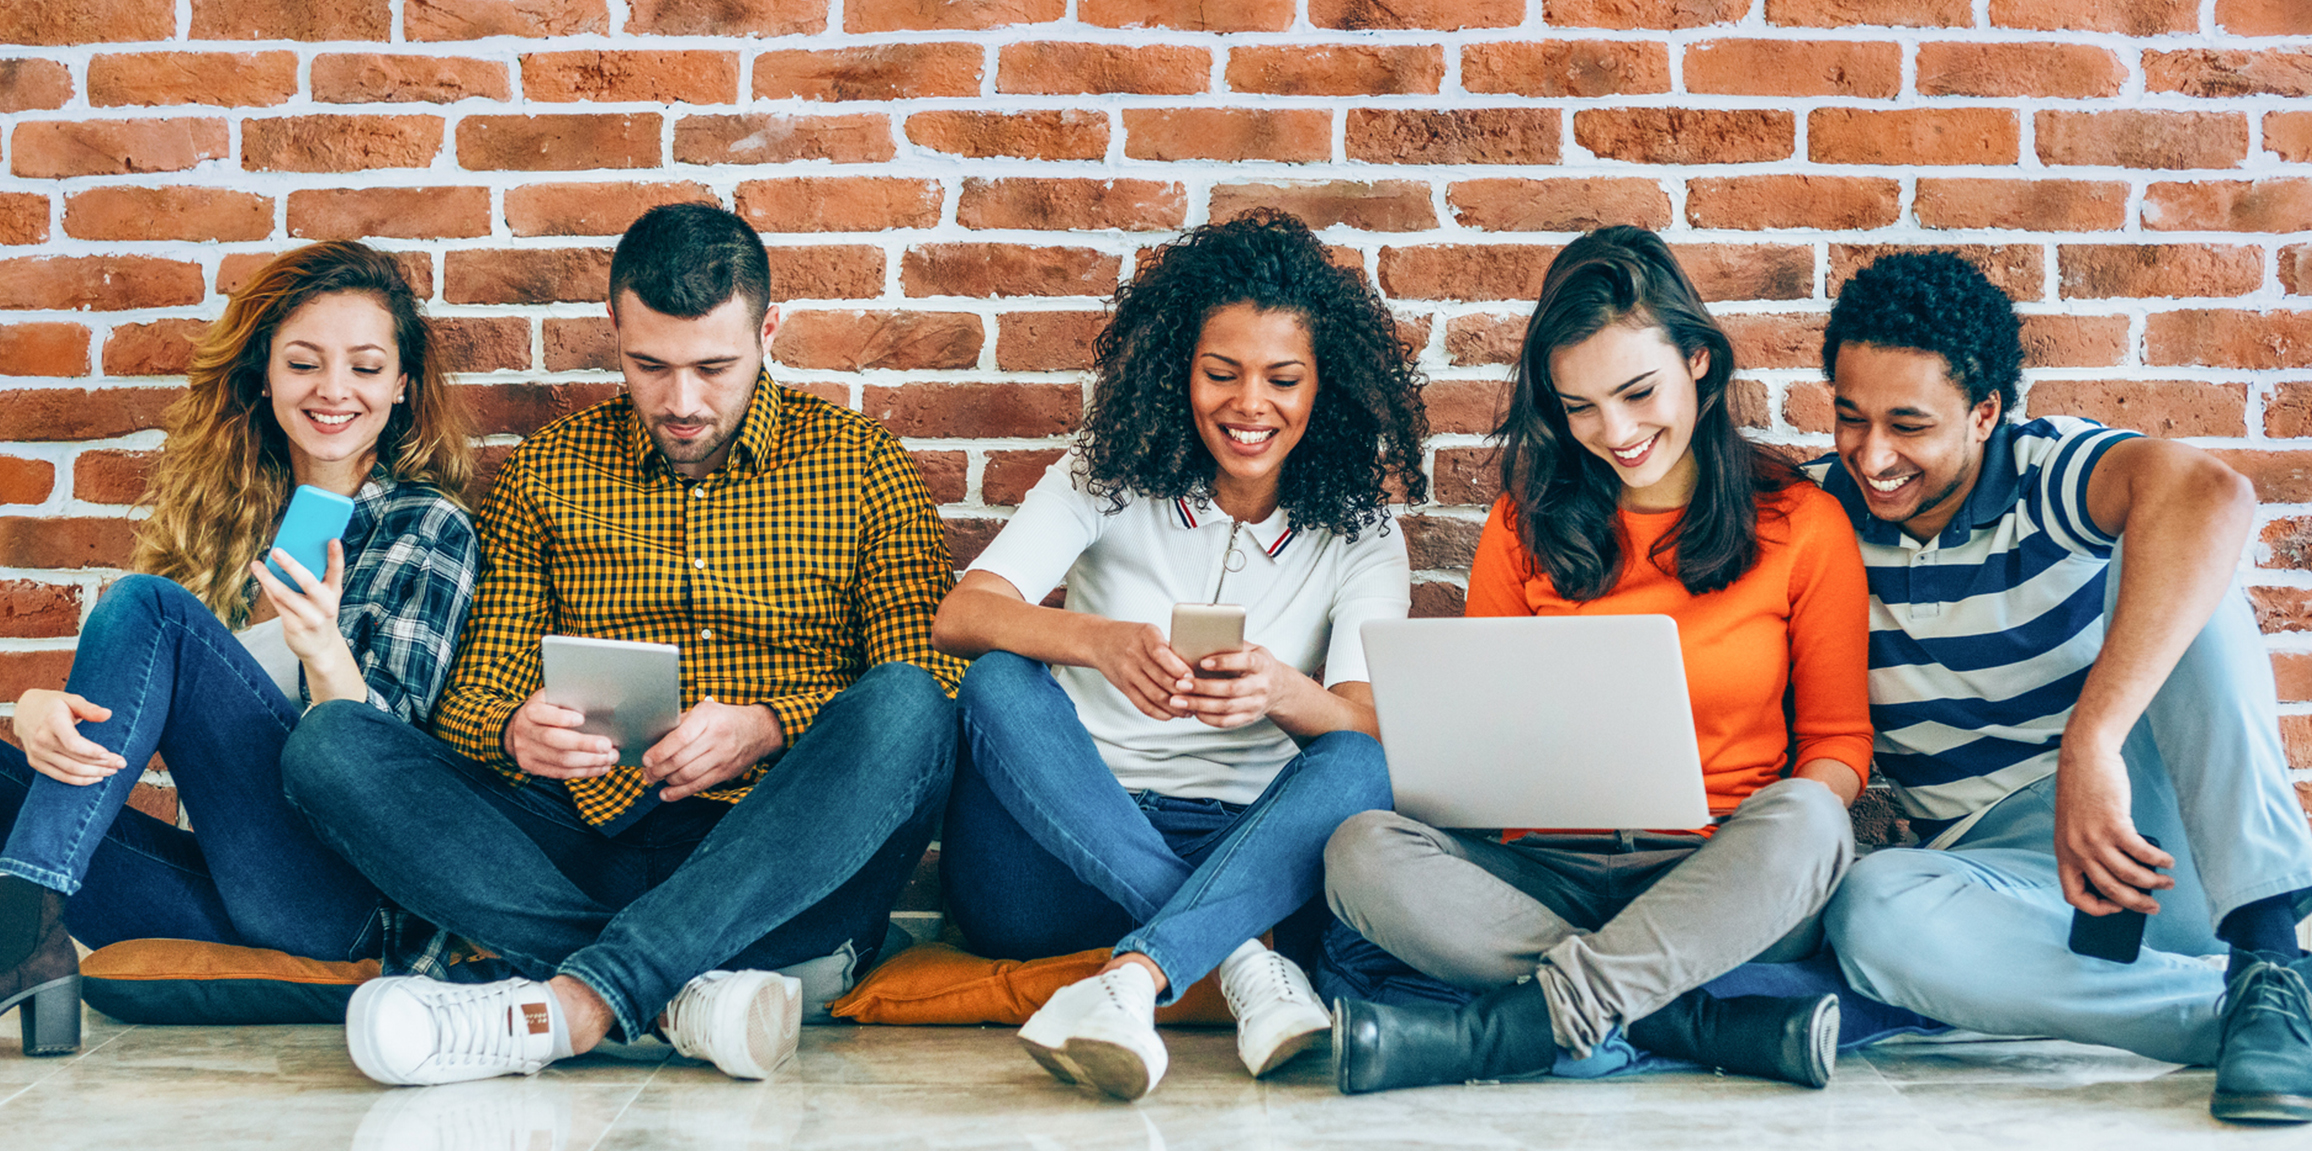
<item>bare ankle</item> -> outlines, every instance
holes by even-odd
[[[1104,974],[1127,965],[1137,965],[1145,968],[1152,978],[1155,990],[1160,995],[1164,993],[1168,986],[1168,979],[1162,970],[1147,955],[1136,952],[1114,955],[1097,973]]]
[[[612,1015],[607,1005],[593,989],[573,977],[559,975],[552,978],[548,985],[561,1010],[573,1054],[582,1054],[597,1046],[607,1034],[612,1020]]]

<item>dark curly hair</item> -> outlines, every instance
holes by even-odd
[[[1971,263],[1948,252],[1888,253],[1855,274],[1842,289],[1825,328],[1822,357],[1825,376],[1834,380],[1837,353],[1845,342],[1933,352],[1943,357],[1950,378],[1967,397],[1970,407],[1996,395],[2003,419],[2015,410],[2023,356],[2019,323],[2010,298]]]
[[[1278,498],[1295,529],[1325,529],[1352,540],[1365,528],[1385,523],[1393,478],[1408,504],[1425,502],[1429,488],[1420,467],[1427,424],[1421,393],[1425,383],[1384,304],[1357,274],[1330,264],[1325,247],[1300,220],[1285,213],[1259,211],[1230,221],[1199,226],[1144,257],[1137,275],[1114,293],[1107,324],[1094,341],[1095,377],[1089,411],[1077,441],[1081,454],[1077,466],[1090,491],[1118,511],[1132,498],[1210,497],[1217,464],[1196,432],[1188,395],[1193,355],[1207,317],[1220,308],[1240,303],[1297,314],[1311,336],[1319,386],[1304,436],[1282,466]]]

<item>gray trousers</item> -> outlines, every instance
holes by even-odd
[[[1820,913],[1855,857],[1851,821],[1834,792],[1813,780],[1784,779],[1753,794],[1710,835],[1630,833],[1529,835],[1507,846],[1481,832],[1441,830],[1391,812],[1367,811],[1345,822],[1330,839],[1325,852],[1327,899],[1336,915],[1368,939],[1426,975],[1470,989],[1487,990],[1535,976],[1547,994],[1556,1044],[1584,1059],[1613,1026],[1647,1016],[1671,1000],[1753,959],[1783,961],[1809,955],[1820,942]]]

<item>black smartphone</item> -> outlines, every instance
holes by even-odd
[[[2074,953],[2130,965],[2139,957],[2147,919],[2146,913],[2129,909],[2102,916],[2096,916],[2075,908],[2071,924],[2068,945]],[[2155,838],[2145,835],[2145,841],[2156,847],[2161,846]],[[2091,883],[2088,890],[2095,890]]]

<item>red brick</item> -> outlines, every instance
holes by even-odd
[[[2126,226],[2128,185],[2115,181],[2019,180],[1963,178],[1920,178],[1913,210],[1922,227],[1950,229],[1987,228],[2057,231],[2115,230]]]
[[[2081,3],[2076,0],[1991,0],[1989,11],[1992,26],[2052,30],[2072,30],[2114,32],[2135,36],[2150,36],[2173,32],[2197,32],[2199,0],[2098,0],[2092,3]]]
[[[420,168],[430,166],[441,150],[444,119],[430,115],[375,116],[318,114],[243,121],[242,133],[242,166],[249,171],[335,172],[385,168]],[[461,138],[474,122],[470,118],[461,129]]]
[[[37,650],[0,653],[0,695],[14,699],[25,691],[36,688],[60,690],[66,686],[72,660],[72,650]]]
[[[69,101],[73,92],[73,82],[69,71],[59,62],[42,59],[15,58],[0,60],[0,114],[59,108]]]
[[[2045,298],[2044,248],[2037,244],[1990,245],[1986,244],[1832,244],[1829,251],[1828,295],[1834,299],[1854,272],[1883,255],[1900,251],[1940,251],[1953,253],[1974,264],[1993,283],[2016,300],[2028,302]]]
[[[981,92],[984,52],[980,45],[967,43],[899,43],[820,50],[788,49],[763,52],[753,62],[753,95],[759,99],[801,98],[828,101],[905,99],[929,97],[974,97]]]
[[[2266,554],[2258,558],[2257,567],[2312,570],[2312,517],[2281,517],[2268,522],[2259,533],[2259,540]]]
[[[727,0],[630,0],[624,31],[632,35],[747,37],[770,37],[828,32],[829,3],[825,0],[752,0],[740,4]]]
[[[1490,505],[1500,494],[1499,457],[1496,448],[1441,448],[1436,451],[1433,467],[1433,497],[1440,505]]]
[[[2264,433],[2272,438],[2303,438],[2312,435],[2312,381],[2287,381],[2279,384],[2265,406]]]
[[[1899,94],[1902,84],[1902,47],[1885,41],[1721,40],[1691,44],[1684,53],[1684,82],[1688,92],[1786,97],[1835,96],[1887,99]]]
[[[2312,368],[2312,311],[2277,310],[2266,312],[2193,309],[2155,312],[2148,317],[2145,338],[2145,362],[2161,365],[2187,365],[2263,370]]]
[[[338,0],[332,3],[311,3],[304,0],[191,0],[191,40],[296,40],[303,41],[388,40],[392,21],[388,0]]]
[[[39,193],[0,193],[0,245],[23,245],[45,243],[49,237],[50,202],[46,195]]]
[[[1552,27],[1587,27],[1625,29],[1684,29],[1739,22],[1749,12],[1752,0],[1544,0],[1545,21]]]
[[[1230,91],[1301,96],[1432,94],[1439,92],[1444,70],[1443,48],[1433,45],[1302,45],[1243,46],[1230,52],[1225,75]]]
[[[107,311],[141,308],[188,306],[204,298],[201,270],[197,264],[147,256],[81,256],[77,257],[23,257],[0,260],[0,309],[88,310]]]
[[[911,30],[976,30],[1020,24],[1054,23],[1064,15],[1066,0],[847,0],[844,7],[844,31],[854,33],[883,32]]]
[[[1881,111],[1849,108],[1817,108],[1809,114],[1809,158],[1820,163],[1907,165],[2010,165],[2018,161],[2020,130],[2014,112],[2006,109],[1978,108],[1924,108]]]
[[[959,569],[966,567],[979,555],[1001,530],[1007,521],[999,519],[978,517],[942,517],[944,541],[952,559]],[[1050,601],[1054,597],[1047,597],[1047,606],[1054,606]]]
[[[1069,311],[1008,312],[999,317],[995,366],[1003,371],[1071,371],[1088,369],[1093,365],[1092,342],[1107,321],[1103,312]]]
[[[2263,253],[2257,248],[2232,245],[2168,244],[2121,245],[2064,245],[2058,245],[2059,289],[2064,298],[2113,298],[2218,297],[2250,294],[2262,285]]]
[[[2147,92],[2178,92],[2192,96],[2215,98],[2267,94],[2290,96],[2312,95],[2312,50],[2243,50],[2193,49],[2146,52],[2144,59]]]
[[[2250,181],[2206,181],[2186,183],[2153,183],[2147,188],[2141,211],[2145,228],[2153,230],[2269,232],[2302,232],[2312,218],[2312,178],[2281,178]]]
[[[2089,165],[2165,169],[2227,168],[2238,166],[2247,154],[2247,121],[2238,113],[2157,111],[2128,109],[2109,111],[2041,111],[2036,113],[2037,155],[2050,165]]]
[[[102,356],[103,374],[114,377],[173,376],[186,374],[190,366],[194,344],[206,331],[209,325],[204,319],[171,318],[138,324],[114,325],[105,341]]]
[[[1064,453],[1060,448],[1014,451],[989,451],[981,483],[981,501],[990,506],[1013,506],[1023,501],[1026,494]]]
[[[85,326],[73,323],[38,322],[0,325],[0,374],[15,376],[69,377],[86,375],[89,368],[90,331]]]
[[[132,546],[133,523],[121,518],[60,517],[56,518],[0,517],[0,566],[15,568],[51,568],[124,567]]]
[[[1687,221],[1695,227],[1737,229],[1813,229],[1846,230],[1886,227],[1898,221],[1900,185],[1892,179],[1869,177],[1766,175],[1724,178],[1698,178],[1688,181]]]
[[[1262,160],[1291,163],[1325,161],[1332,157],[1331,113],[1316,109],[1281,109],[1207,108],[1153,109],[1132,108],[1122,112],[1126,156],[1137,160]]]
[[[1506,244],[1502,245],[1439,245],[1382,248],[1378,276],[1383,292],[1394,298],[1430,300],[1537,300],[1548,265],[1557,256],[1557,246]]]
[[[2247,36],[2287,36],[2312,34],[2312,13],[2294,0],[2217,0],[2215,15],[2217,27],[2234,35]]]
[[[460,166],[470,170],[564,171],[592,169],[653,168],[661,164],[661,116],[654,113],[605,114],[473,115],[461,120],[456,134]],[[701,118],[690,116],[677,125],[677,159],[681,161],[685,129]]]
[[[510,97],[509,69],[504,63],[469,58],[363,53],[318,55],[313,61],[310,80],[314,100],[326,103],[415,102],[449,103],[473,97],[503,101]]]
[[[738,186],[735,211],[762,232],[864,232],[903,228],[928,228],[938,225],[943,201],[942,186],[935,180],[888,177],[803,177],[754,181]]]
[[[435,318],[432,322],[440,344],[444,372],[471,373],[530,369],[530,320],[517,316]]]
[[[1790,159],[1795,146],[1795,122],[1792,112],[1776,110],[1718,110],[1679,108],[1626,108],[1618,109],[1584,109],[1574,113],[1575,140],[1602,159],[1654,164],[1750,163]]]
[[[586,50],[526,54],[521,60],[521,73],[525,100],[533,102],[568,102],[572,101],[731,104],[738,96],[738,60],[736,52],[590,49]]]
[[[1321,183],[1255,184],[1223,184],[1212,187],[1207,217],[1215,222],[1231,219],[1260,208],[1276,208],[1298,217],[1314,230],[1341,224],[1357,230],[1383,232],[1415,231],[1435,228],[1437,221],[1428,184],[1419,181],[1387,180],[1370,182],[1330,181]]]
[[[1526,16],[1526,0],[1309,0],[1309,21],[1318,28],[1360,31],[1370,30],[1429,29],[1449,31],[1471,28],[1512,27],[1522,23]]]
[[[2277,451],[2215,448],[2209,452],[2249,480],[2259,501],[2270,503],[2298,503],[2312,501],[2312,453],[2299,450],[2283,450]]]
[[[834,311],[800,310],[788,313],[775,338],[771,353],[781,363],[794,368],[851,371],[874,369],[897,370],[964,369],[976,367],[985,337],[978,316],[966,313],[886,311]]]
[[[272,106],[294,97],[298,86],[296,55],[286,51],[242,53],[153,52],[98,55],[91,60],[88,73],[89,101],[95,106],[198,104],[238,107]]]
[[[2278,253],[2278,272],[2283,291],[2291,295],[2312,295],[2312,244],[2298,244],[2282,247]]]
[[[1357,108],[1349,111],[1346,133],[1348,158],[1371,163],[1480,164],[1554,165],[1560,157],[1559,120],[1554,109],[1524,108],[1482,108],[1441,111]]]
[[[2277,586],[2249,586],[2243,589],[2255,611],[2261,630],[2268,634],[2312,630],[2312,589]]]
[[[586,183],[527,184],[507,190],[504,208],[509,230],[516,236],[559,235],[592,236],[620,235],[644,212],[661,204],[693,202],[714,204],[719,202],[704,185],[691,182],[649,183]]]
[[[542,336],[543,368],[548,371],[615,370],[619,368],[614,327],[606,316],[566,319],[548,318],[543,321]]]
[[[54,584],[25,580],[0,580],[0,635],[13,638],[64,637],[78,634],[81,598],[79,587],[67,584]]]
[[[1295,19],[1295,0],[1240,0],[1226,4],[1213,4],[1206,0],[1078,0],[1077,19],[1087,24],[1105,27],[1143,27],[1205,32],[1285,31]]]
[[[557,302],[598,302],[606,299],[611,249],[590,247],[547,249],[473,249],[449,251],[445,260],[443,299],[451,303],[500,304],[531,304]]]
[[[2294,702],[2312,699],[2312,653],[2294,652],[2272,652],[2270,658],[2278,699],[2282,702]]]
[[[959,503],[964,499],[968,489],[968,454],[962,451],[911,451],[909,455],[935,505]]]
[[[1507,178],[1460,181],[1451,185],[1447,199],[1456,220],[1463,227],[1512,232],[1586,232],[1608,224],[1626,223],[1654,229],[1666,227],[1671,220],[1669,197],[1657,180],[1634,177],[1589,177],[1585,178],[1529,179]]]
[[[378,238],[468,238],[489,235],[491,223],[489,190],[481,187],[422,187],[418,188],[354,188],[291,191],[288,202],[288,229],[291,236],[316,240]]]
[[[1041,178],[974,179],[966,178],[958,202],[958,223],[973,229],[1099,230],[1152,231],[1179,228],[1186,218],[1186,194],[1179,183],[1132,179]]]
[[[2114,52],[2096,45],[2057,43],[1976,43],[1946,42],[1922,44],[1918,49],[1916,87],[1921,96],[1943,96],[2093,98],[2119,95],[2127,79],[2127,69]]]
[[[881,249],[865,245],[826,245],[770,248],[768,253],[773,293],[776,299],[851,299],[882,295],[885,272],[885,257]]]
[[[2081,316],[2053,314],[2020,316],[2025,367],[2110,367],[2122,364],[2129,346],[2129,319],[2124,316]]]
[[[1423,397],[1432,433],[1489,434],[1497,427],[1505,411],[1509,384],[1500,380],[1434,380],[1425,389]],[[1517,342],[1513,341],[1509,350],[1509,363],[1516,359]],[[1518,320],[1516,334],[1522,336],[1523,320]],[[1448,346],[1453,336],[1448,332]]]
[[[1006,93],[1047,94],[1125,93],[1155,95],[1195,94],[1208,90],[1212,63],[1210,52],[1202,48],[1163,44],[1141,46],[1037,41],[1004,46],[999,52],[996,91]]]
[[[1471,93],[1499,93],[1543,97],[1594,98],[1615,95],[1660,93],[1669,91],[1669,56],[1666,46],[1655,42],[1595,40],[1516,40],[1465,45],[1462,51],[1462,85]]]
[[[225,120],[209,118],[164,118],[121,121],[73,121],[21,122],[14,129],[10,143],[11,169],[17,176],[43,178],[177,171],[226,155],[228,146]]]
[[[0,44],[60,45],[111,42],[158,41],[171,39],[175,32],[175,0],[116,0],[102,4],[50,3],[13,3],[0,6]]]
[[[72,459],[72,497],[94,504],[114,504],[124,506],[138,503],[153,477],[153,468],[161,460],[158,451],[84,451]]]
[[[479,434],[508,434],[527,436],[547,424],[616,395],[622,387],[615,383],[570,383],[557,384],[505,383],[458,385]]]
[[[1811,246],[1780,244],[1672,244],[1672,252],[1707,302],[1771,299],[1803,299],[1813,295],[1814,259]]]
[[[2162,437],[2215,436],[2238,437],[2246,434],[2245,409],[2246,385],[2179,381],[2112,381],[2044,380],[2032,384],[2025,403],[2031,417],[2058,414],[2084,416],[2112,426],[2127,428]]]
[[[1736,366],[1743,369],[1783,369],[1816,368],[1820,365],[1821,338],[1827,318],[1825,314],[1730,313],[1716,317],[1732,344]]]
[[[1410,618],[1458,618],[1464,616],[1466,591],[1461,585],[1439,580],[1417,580],[1412,584]]]
[[[265,239],[273,232],[274,202],[267,196],[215,188],[181,187],[152,188],[107,186],[69,195],[63,220],[65,233],[76,238],[114,241],[129,240],[245,241]]]
[[[1082,398],[1080,388],[1071,384],[981,383],[926,383],[894,386],[869,385],[863,391],[862,410],[900,436],[954,438],[1058,436],[1072,432],[1080,421]]]
[[[216,279],[216,290],[221,296],[234,293],[277,254],[270,252],[242,252],[225,254],[219,261]],[[432,254],[424,251],[389,252],[413,290],[421,300],[431,297],[434,280]]]
[[[1834,27],[1854,25],[1934,26],[1965,26],[1973,24],[1971,0],[1766,0],[1765,15],[1769,24],[1817,27]]]
[[[1092,249],[993,243],[941,243],[910,247],[903,257],[901,275],[906,295],[913,297],[947,295],[977,297],[1002,296],[1105,296],[1115,288],[1121,259]]]
[[[1819,381],[1793,381],[1787,387],[1782,411],[1784,420],[1796,431],[1806,434],[1828,434],[1832,428],[1832,399],[1827,385]]]
[[[839,163],[878,162],[895,156],[888,117],[880,114],[850,114],[819,116],[792,116],[768,113],[743,114],[686,116],[677,122],[673,145],[674,161],[693,164],[757,164],[807,160],[828,160]],[[656,165],[656,128],[649,134],[651,160],[634,166]]]
[[[606,0],[405,0],[404,23],[406,37],[413,41],[475,40],[493,36],[554,37],[610,31]]]
[[[1465,570],[1470,566],[1483,526],[1483,521],[1438,515],[1409,515],[1397,520],[1397,527],[1404,532],[1412,570]]]
[[[1097,111],[1071,109],[1010,113],[975,111],[933,111],[908,116],[904,128],[910,142],[933,151],[978,158],[1011,157],[1045,160],[1091,160],[1104,158],[1109,146],[1108,115]]]

